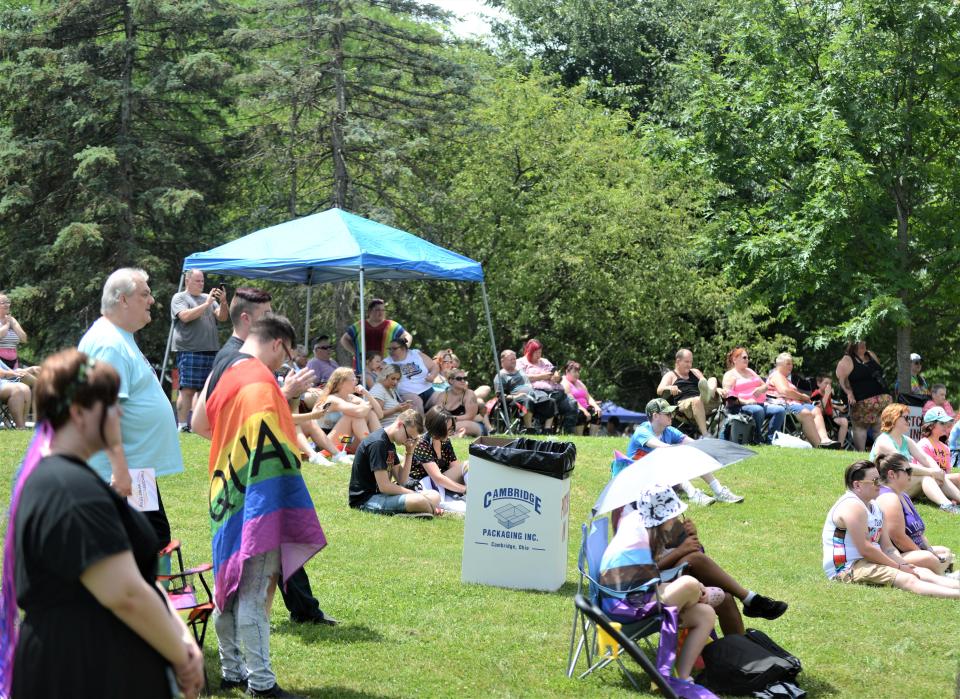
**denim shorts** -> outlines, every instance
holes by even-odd
[[[392,514],[405,512],[406,494],[394,495],[389,495],[381,493],[376,493],[360,506],[360,510],[373,513],[384,514]]]
[[[792,414],[798,414],[805,411],[813,411],[817,405],[813,403],[788,402],[785,407],[787,411]]]

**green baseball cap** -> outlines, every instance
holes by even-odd
[[[648,415],[655,413],[659,413],[670,414],[676,411],[676,407],[669,404],[665,399],[659,398],[655,398],[647,403],[645,411]]]

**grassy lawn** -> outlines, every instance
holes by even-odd
[[[280,682],[288,690],[316,697],[568,696],[611,697],[635,694],[614,667],[580,681],[566,679],[564,672],[570,637],[579,527],[607,479],[610,454],[626,440],[577,438],[579,455],[572,483],[571,539],[567,583],[553,595],[460,584],[462,521],[451,516],[428,522],[377,517],[352,511],[345,505],[349,469],[306,466],[305,475],[330,545],[307,565],[311,582],[324,610],[342,621],[338,628],[292,625],[278,595],[273,611],[272,660]],[[812,697],[953,697],[960,653],[954,645],[958,606],[952,602],[918,598],[895,590],[829,584],[821,572],[819,538],[825,512],[842,490],[842,469],[853,459],[849,453],[764,448],[758,457],[722,471],[721,480],[746,498],[746,503],[689,509],[709,553],[751,589],[789,601],[791,609],[778,621],[751,620],[804,662],[800,682]],[[183,540],[188,565],[209,559],[209,529],[205,505],[208,443],[192,434],[181,436],[187,473],[162,480],[163,496],[175,535]],[[26,433],[0,432],[0,498],[8,502],[11,477],[29,439]],[[931,541],[960,549],[956,518],[921,505]],[[219,677],[215,638],[212,626],[205,647],[209,676]],[[467,441],[456,444],[459,455],[467,455]]]

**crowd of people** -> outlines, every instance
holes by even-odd
[[[38,427],[13,494],[5,556],[0,681],[17,696],[66,696],[62,682],[85,676],[91,694],[102,696],[168,696],[173,684],[186,696],[196,696],[203,683],[202,654],[155,580],[170,571],[170,559],[157,555],[172,539],[161,491],[166,479],[184,471],[177,431],[210,439],[209,503],[222,686],[257,696],[285,697],[270,663],[269,609],[277,583],[293,622],[336,625],[315,598],[303,565],[327,544],[299,464],[350,464],[348,507],[371,513],[426,518],[465,511],[470,464],[457,456],[452,438],[490,434],[492,414],[503,400],[526,432],[599,435],[604,411],[581,377],[582,365],[572,359],[555,366],[537,339],[500,353],[501,369],[489,385],[470,386],[470,377],[451,348],[432,354],[414,345],[412,333],[387,316],[383,299],[370,301],[365,320],[346,329],[338,343],[354,357],[349,367],[337,364],[331,334],[316,337],[310,354],[287,319],[272,312],[270,293],[254,287],[204,289],[204,273],[192,269],[169,305],[180,387],[174,408],[134,336],[150,322],[154,300],[146,271],[126,267],[111,274],[103,287],[100,318],[78,339],[77,348],[55,353],[39,367],[21,367],[16,348],[28,338],[0,293],[0,397],[18,427],[23,427],[32,402]],[[625,448],[630,461],[711,434],[711,417],[742,412],[753,428],[753,441],[769,444],[790,418],[813,447],[838,448],[849,434],[860,449],[872,438],[871,458],[853,463],[845,473],[846,490],[829,512],[823,529],[824,569],[830,579],[891,585],[923,595],[960,597],[950,549],[929,542],[913,499],[922,495],[947,513],[960,514],[960,475],[951,472],[960,433],[942,383],[930,386],[920,443],[910,439],[906,405],[892,402],[877,358],[862,341],[850,344],[835,370],[843,395],[835,397],[831,375],[820,375],[812,392],[799,389],[791,355],[783,352],[765,377],[751,369],[748,349],[736,346],[727,356],[727,370],[720,380],[694,367],[693,352],[680,348]],[[748,590],[703,551],[694,522],[678,517],[686,508],[679,495],[700,506],[744,501],[707,472],[709,495],[688,482],[639,494],[634,506],[618,514],[617,547],[646,536],[660,569],[686,563],[686,575],[664,588],[664,598],[675,601],[697,650],[719,619],[723,633],[744,633],[738,599],[746,616],[780,617],[788,604]],[[65,658],[81,667],[104,649],[101,633],[126,651],[116,673],[63,673]],[[157,480],[155,507],[142,513],[126,505],[137,469],[149,469]],[[59,639],[67,625],[99,639],[65,652]],[[48,613],[62,600],[78,601],[70,616]],[[695,654],[684,651],[677,667],[688,678]],[[222,347],[219,342],[219,324],[229,320],[233,331]],[[927,390],[916,356],[913,390]],[[687,433],[672,426],[674,416],[686,422]],[[26,612],[21,626],[15,622],[17,604]]]

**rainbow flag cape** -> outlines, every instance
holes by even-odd
[[[215,585],[214,602],[222,610],[238,588],[244,561],[254,556],[279,548],[284,582],[327,544],[300,470],[299,452],[290,411],[273,375],[262,362],[252,358],[238,362],[226,371],[207,402],[207,411],[213,430],[209,464],[209,505]]]

